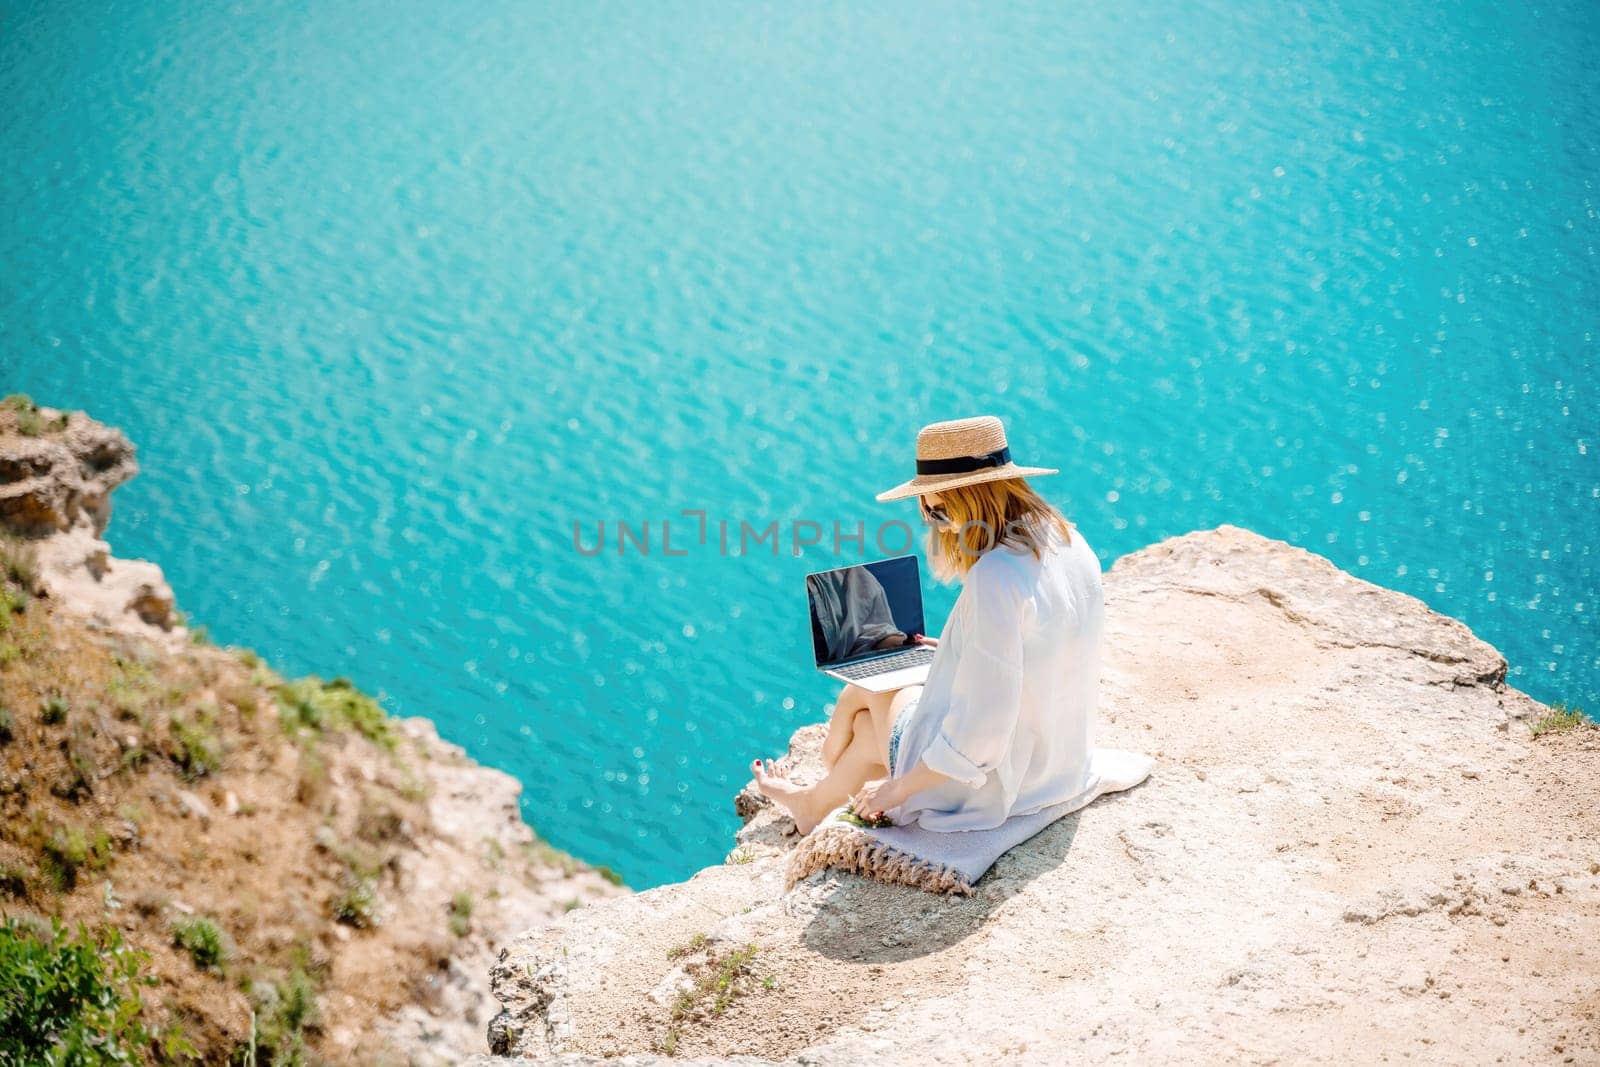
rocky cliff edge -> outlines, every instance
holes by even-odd
[[[483,1030],[494,1009],[487,978],[500,942],[586,901],[625,892],[612,873],[593,868],[540,841],[521,818],[519,782],[478,764],[421,718],[394,720],[345,680],[285,680],[248,650],[218,648],[185,626],[157,564],[114,557],[105,539],[112,491],[138,471],[133,446],[120,431],[15,394],[0,401],[0,915],[7,938],[55,944],[48,921],[85,925],[100,946],[119,942],[141,954],[142,1006],[128,993],[115,1006],[121,1017],[187,1043],[194,1063],[454,1064],[484,1048]],[[45,1053],[42,1001],[28,1001],[0,1044],[30,1063]],[[134,1050],[141,1062],[192,1062],[165,1046]],[[24,953],[11,951],[7,980],[16,980]]]
[[[1597,1062],[1600,1012],[1600,742],[1591,726],[1546,731],[1552,710],[1505,684],[1506,660],[1462,625],[1411,597],[1349,576],[1323,557],[1230,525],[1167,540],[1119,560],[1105,578],[1109,620],[1099,742],[1155,754],[1158,768],[1141,788],[1100,800],[1004,856],[969,898],[948,898],[823,871],[783,890],[794,826],[748,787],[735,802],[746,823],[728,860],[684,882],[582,908],[509,944],[492,973],[502,1010],[488,1032],[496,1053],[572,1065],[625,1054],[628,1063],[1049,1063],[1130,1056],[1129,1062],[1242,1061]],[[819,775],[820,724],[796,732],[788,755],[799,777]]]

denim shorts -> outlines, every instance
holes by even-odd
[[[892,778],[895,773],[895,766],[900,740],[909,720],[917,705],[918,700],[912,700],[903,707],[892,724],[888,745],[889,772]]]

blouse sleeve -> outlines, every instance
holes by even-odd
[[[1020,714],[1023,659],[1023,622],[1025,597],[1021,589],[1003,575],[980,574],[976,566],[969,574],[962,594],[969,599],[961,647],[950,690],[950,700],[938,734],[924,752],[923,759],[930,768],[978,789],[1008,753]]]

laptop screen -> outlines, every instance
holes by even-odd
[[[806,579],[815,656],[818,667],[826,667],[907,646],[911,635],[925,633],[918,560],[910,555],[871,563],[811,574]]]

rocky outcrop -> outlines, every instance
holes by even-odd
[[[13,396],[0,409],[0,527],[33,540],[41,590],[66,610],[90,619],[100,627],[148,638],[170,648],[180,647],[189,637],[175,610],[175,597],[157,564],[114,558],[103,536],[111,517],[110,492],[138,473],[134,447],[121,431],[104,425],[83,414],[34,405],[24,397]]]
[[[198,1062],[454,1064],[485,1048],[484,1029],[497,1007],[488,985],[499,944],[582,904],[628,893],[612,872],[585,864],[539,840],[522,818],[518,780],[472,761],[423,718],[393,720],[346,680],[287,682],[250,652],[196,640],[178,623],[171,592],[155,564],[113,558],[104,539],[112,490],[138,470],[127,438],[80,413],[64,414],[13,396],[0,403],[0,903],[6,916],[109,928],[148,957],[151,1018],[179,1021]],[[220,946],[210,963],[175,951],[178,925],[203,920]]]
[[[329,1034],[329,1051],[350,1062],[366,1062],[378,1043],[407,1064],[445,1066],[484,1048],[484,1030],[497,1008],[487,981],[500,945],[525,929],[544,925],[580,902],[607,899],[628,893],[600,872],[541,845],[520,814],[521,783],[511,776],[473,762],[460,747],[441,739],[430,719],[412,718],[400,721],[407,739],[429,755],[416,766],[427,798],[426,832],[413,835],[411,848],[397,854],[397,880],[406,890],[393,901],[387,923],[412,930],[436,927],[464,892],[473,900],[468,929],[437,956],[432,972],[414,976],[419,996],[383,1018],[348,1017]]]
[[[98,536],[103,533],[110,519],[109,493],[139,472],[132,445],[121,431],[96,422],[81,412],[67,412],[35,406],[19,398],[7,407],[13,430],[20,419],[32,419],[37,432],[8,434],[0,444],[0,525],[34,537],[64,531],[81,524]]]
[[[492,972],[501,1011],[488,1030],[494,1052],[573,1065],[626,1054],[630,1063],[1049,1063],[1128,1056],[1131,1062],[1371,1061],[1390,1057],[1432,1062],[1596,1062],[1600,1049],[1600,825],[1600,741],[1591,727],[1535,739],[1527,724],[1550,710],[1505,684],[1506,661],[1495,649],[1416,599],[1357,579],[1303,550],[1226,525],[1162,542],[1119,560],[1105,578],[1109,622],[1099,743],[1155,754],[1157,770],[1138,790],[1101,799],[1005,855],[969,897],[948,898],[824,870],[783,889],[793,824],[747,787],[735,804],[747,821],[727,862],[685,882],[583,908],[506,946]],[[820,724],[797,732],[787,757],[799,778],[819,774]]]

